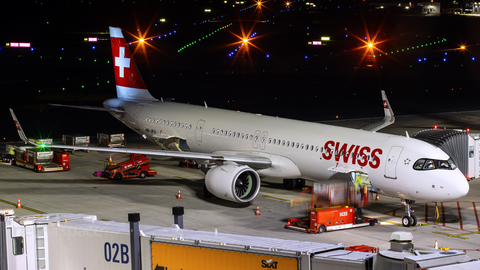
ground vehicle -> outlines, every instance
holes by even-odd
[[[371,219],[363,217],[360,211],[348,206],[334,206],[336,207],[320,208],[314,208],[310,209],[310,218],[306,218],[302,219],[298,218],[289,219],[285,227],[286,228],[311,233],[321,233],[327,231],[345,229],[364,226],[374,226],[377,221],[376,219]]]
[[[65,145],[82,146],[88,146],[90,142],[90,136],[87,136],[75,134],[66,134],[62,135],[62,140]],[[75,149],[70,149],[71,151],[75,151]]]
[[[180,161],[179,163],[179,167],[198,168],[199,168],[199,164],[195,161],[190,159],[184,159],[184,161]]]
[[[117,147],[125,147],[126,145],[126,139],[124,134],[123,133],[119,134],[111,134],[97,133],[97,137],[99,146],[110,147],[110,148]]]
[[[69,158],[69,154],[61,151],[46,151],[43,149],[27,147],[15,147],[15,157],[11,164],[31,169],[37,172],[69,171],[70,169]]]
[[[150,162],[151,158],[145,155],[141,154],[119,154],[111,157],[109,163],[106,165],[102,175],[104,177],[117,180],[121,180],[123,178],[131,178],[135,177],[144,178],[148,176],[152,176],[157,174],[156,170],[150,170]]]

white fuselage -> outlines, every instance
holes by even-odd
[[[372,184],[376,191],[382,194],[405,199],[437,201],[452,200],[465,196],[469,188],[467,180],[459,170],[414,170],[413,165],[418,159],[425,158],[437,160],[448,160],[449,156],[438,148],[417,139],[394,135],[378,133],[314,123],[199,106],[168,102],[139,103],[117,99],[106,100],[103,106],[122,108],[126,112],[121,116],[111,113],[117,118],[138,133],[149,139],[174,137],[186,140],[191,151],[195,152],[237,155],[253,155],[267,157],[272,161],[272,167],[257,170],[259,175],[286,178],[301,178],[317,181],[324,181],[330,179],[337,173],[356,171],[367,173]]]

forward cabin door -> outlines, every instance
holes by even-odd
[[[403,147],[397,146],[392,146],[389,153],[387,157],[385,168],[385,175],[383,175],[387,178],[394,179],[398,178],[396,176],[396,170],[400,155],[403,150]]]
[[[202,142],[202,135],[205,123],[205,120],[199,120],[197,123],[196,129],[195,132],[195,137],[197,142]]]

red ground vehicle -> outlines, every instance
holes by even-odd
[[[123,178],[131,178],[135,177],[144,178],[148,176],[152,176],[157,174],[156,170],[150,170],[150,163],[151,158],[145,155],[141,154],[118,154],[110,157],[110,162],[106,165],[102,176],[108,178],[117,180],[121,180]]]
[[[70,169],[69,164],[69,154],[59,151],[46,151],[41,149],[28,147],[15,147],[14,151],[15,151],[14,159],[12,161],[12,165],[15,165],[31,169],[37,172],[46,172],[63,171],[67,171]]]
[[[285,227],[286,228],[311,233],[321,233],[327,231],[345,229],[366,226],[374,226],[377,220],[375,219],[364,218],[361,214],[361,210],[354,211],[354,207],[344,206],[334,206],[336,207],[320,208],[312,208],[310,211],[310,218],[298,219],[300,218],[289,219]]]

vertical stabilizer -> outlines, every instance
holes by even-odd
[[[157,101],[148,91],[142,79],[125,40],[121,28],[109,27],[113,58],[114,67],[116,84],[117,96],[119,99],[139,101]]]

